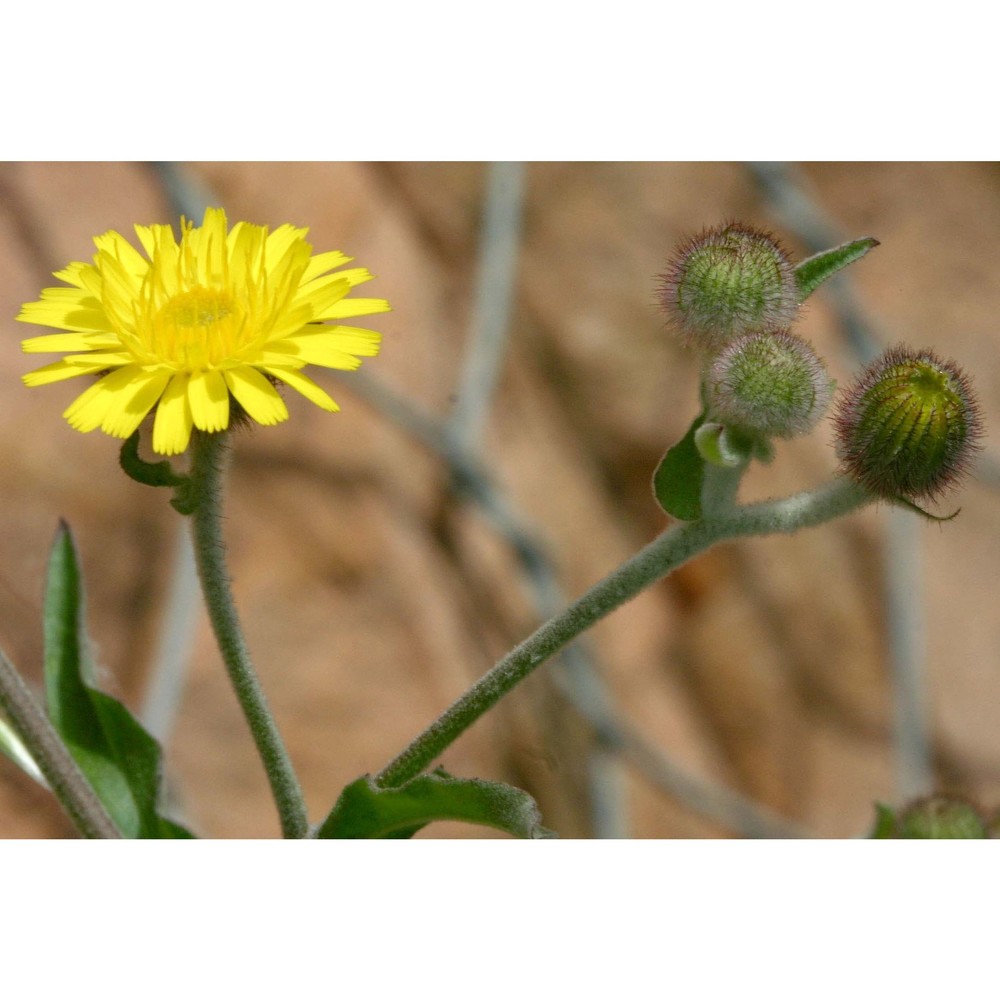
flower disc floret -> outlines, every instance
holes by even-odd
[[[153,450],[164,455],[178,454],[187,448],[193,428],[212,433],[227,429],[238,412],[265,426],[287,420],[288,410],[275,384],[286,383],[325,411],[340,409],[330,396],[301,370],[308,364],[351,371],[379,352],[380,334],[370,330],[341,324],[341,320],[389,311],[384,299],[351,297],[352,289],[374,277],[365,268],[344,268],[353,259],[338,251],[313,254],[304,229],[285,224],[274,230],[240,221],[230,230],[222,209],[207,209],[200,228],[182,219],[180,241],[167,225],[135,226],[143,254],[114,230],[94,239],[97,250],[92,263],[74,262],[54,275],[69,286],[44,289],[40,301],[24,304],[17,320],[67,331],[26,339],[21,346],[28,353],[62,353],[63,359],[22,376],[26,386],[36,386],[87,375],[99,376],[63,413],[70,425],[85,433],[98,428],[115,437],[128,438],[154,409]]]
[[[821,360],[808,343],[784,330],[754,332],[739,337],[724,348],[709,367],[704,384],[713,420],[766,437],[790,438],[808,433],[824,415],[831,400],[833,385]]]
[[[956,486],[968,470],[982,434],[978,405],[968,377],[953,361],[943,361],[931,350],[915,351],[903,346],[892,347],[864,370],[852,387],[839,399],[836,416],[837,450],[844,471],[876,495],[888,500],[930,498]]]
[[[661,279],[661,304],[684,342],[709,352],[716,351],[741,334],[760,329],[787,327],[795,317],[799,303],[793,265],[789,256],[772,234],[735,222],[720,228],[709,229],[678,247]]]

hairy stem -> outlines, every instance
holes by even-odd
[[[747,536],[790,532],[817,525],[856,509],[873,500],[864,490],[844,479],[836,479],[823,487],[780,500],[720,510],[713,518],[675,524],[559,614],[548,621],[503,658],[395,758],[374,779],[380,787],[397,787],[421,773],[464,731],[542,663],[600,619],[633,598],[648,585],[665,576],[697,554],[722,541]]]
[[[81,835],[90,839],[121,839],[122,835],[47,717],[35,700],[12,664],[0,651],[0,706],[56,797]]]
[[[283,835],[287,838],[305,838],[308,833],[308,820],[302,791],[251,661],[234,604],[226,566],[221,524],[221,496],[224,460],[228,449],[225,434],[194,433],[191,470],[192,529],[196,563],[210,619],[225,666],[264,766],[279,813]]]

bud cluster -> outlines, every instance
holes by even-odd
[[[752,439],[789,438],[809,432],[824,414],[832,395],[832,384],[821,361],[807,343],[787,330],[799,310],[799,294],[792,259],[772,234],[734,221],[720,228],[708,229],[680,246],[661,279],[662,305],[683,341],[703,352],[703,388],[710,421],[737,434],[749,434]]]
[[[661,303],[681,339],[702,354],[703,396],[707,411],[698,445],[704,459],[715,461],[715,452],[731,441],[749,441],[753,454],[768,454],[767,440],[805,435],[820,421],[830,403],[834,386],[814,348],[788,330],[804,297],[836,271],[879,244],[870,236],[815,255],[797,267],[772,234],[735,222],[702,232],[679,247],[661,278]],[[842,472],[879,498],[906,502],[935,497],[957,484],[967,471],[982,434],[979,410],[968,378],[953,361],[943,361],[930,350],[916,351],[901,346],[892,348],[864,370],[853,386],[840,396],[836,413],[837,450]]]

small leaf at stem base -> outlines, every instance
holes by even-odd
[[[365,775],[345,787],[333,809],[316,834],[321,839],[407,839],[434,820],[457,820],[497,828],[519,838],[536,839],[555,837],[553,833],[541,826],[537,805],[528,793],[512,786],[480,779],[456,778],[439,769],[430,774],[422,775],[397,788],[378,788],[370,775]]]

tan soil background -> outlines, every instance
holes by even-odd
[[[345,783],[382,765],[536,622],[517,562],[475,508],[455,500],[443,462],[354,392],[348,375],[333,386],[343,412],[329,416],[296,396],[288,423],[239,438],[227,511],[232,573],[251,648],[301,777],[313,819],[320,819]],[[666,331],[655,305],[656,276],[676,241],[695,230],[734,217],[774,230],[799,258],[806,254],[741,164],[566,164],[529,164],[513,331],[483,445],[496,479],[547,548],[564,591],[576,596],[666,526],[648,491],[652,469],[694,415],[697,369]],[[886,510],[870,511],[793,537],[748,541],[715,549],[595,627],[590,646],[617,704],[649,740],[689,771],[739,791],[823,837],[855,837],[870,828],[875,800],[896,800],[883,588]],[[18,346],[33,331],[13,318],[69,259],[90,259],[94,234],[174,217],[155,172],[137,164],[3,164],[0,178],[0,645],[35,685],[41,670],[40,609],[44,563],[59,517],[72,525],[87,575],[89,620],[107,688],[138,710],[147,685],[179,522],[162,493],[128,481],[117,468],[117,443],[99,433],[81,436],[59,417],[81,386],[69,382],[27,391],[18,377],[34,365]],[[212,164],[189,167],[235,220],[307,225],[316,251],[341,248],[379,276],[365,291],[391,300],[395,311],[368,324],[385,333],[383,352],[365,371],[433,415],[450,413],[469,323],[486,167],[481,164]],[[1000,425],[1000,170],[993,164],[802,164],[799,175],[843,238],[874,235],[883,245],[850,271],[854,289],[881,342],[935,347],[974,374],[988,431]],[[923,633],[938,786],[1000,805],[1000,497],[984,476],[955,498],[963,513],[952,523],[917,525],[918,569],[911,592]],[[266,786],[203,619],[197,630],[185,695],[167,747],[167,770],[183,819],[205,837],[269,837],[278,831]],[[516,782],[537,796],[546,824],[568,838],[592,835],[587,769],[593,738],[561,700],[546,667],[443,757],[450,772]],[[628,834],[638,837],[712,837],[732,834],[625,768],[624,807]],[[72,836],[57,806],[5,759],[0,759],[0,835],[8,838]],[[751,472],[743,496],[778,495],[817,483],[836,467],[826,424],[806,440],[782,445],[773,465]],[[799,324],[843,383],[854,367],[825,291],[817,294]],[[490,836],[477,828],[441,825],[421,836]]]

